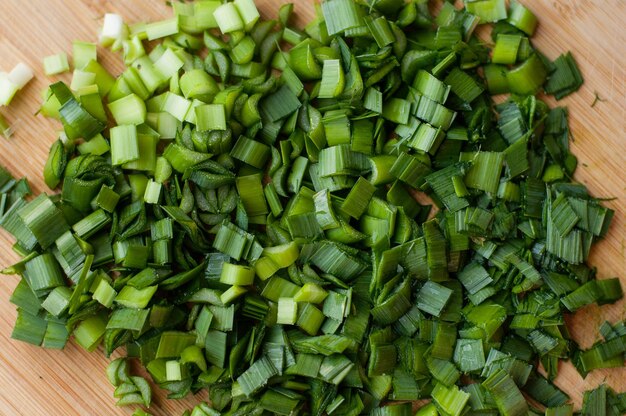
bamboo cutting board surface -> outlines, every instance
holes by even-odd
[[[575,179],[587,185],[595,197],[618,197],[607,203],[616,213],[609,236],[594,247],[591,263],[598,266],[600,278],[620,276],[626,288],[626,202],[626,149],[625,98],[626,37],[623,22],[626,18],[626,0],[525,0],[526,4],[540,17],[540,25],[532,43],[551,59],[571,49],[586,80],[580,91],[558,103],[569,107],[573,149],[580,162]],[[41,173],[51,144],[60,125],[35,114],[39,107],[41,91],[50,83],[59,79],[69,82],[70,74],[47,78],[42,71],[42,57],[64,51],[71,55],[71,42],[75,40],[96,41],[98,28],[105,12],[123,14],[126,23],[165,19],[173,14],[164,0],[0,0],[0,71],[9,71],[17,62],[25,62],[35,70],[36,78],[19,93],[9,108],[1,111],[17,131],[10,140],[0,139],[0,162],[16,177],[27,176],[35,193],[50,192],[41,179]],[[8,298],[18,281],[16,276],[0,277],[0,415],[32,415],[66,416],[73,415],[131,415],[132,409],[117,408],[104,372],[108,361],[101,352],[87,353],[71,341],[64,351],[49,351],[11,340],[10,336],[16,313]],[[563,365],[556,384],[570,394],[579,407],[583,390],[595,387],[604,380],[619,391],[626,390],[626,369],[596,371],[583,380],[570,364]],[[612,322],[625,318],[625,302],[601,308],[589,306],[570,319],[574,338],[588,348],[599,336],[596,328],[606,319]],[[177,415],[207,397],[206,391],[182,401],[165,400],[164,392],[157,389],[151,411],[156,415]],[[12,237],[3,231],[0,235],[0,266],[5,267],[18,259],[11,249]],[[122,68],[119,57],[99,49],[99,59],[115,76]],[[275,17],[281,0],[256,0],[264,17]],[[300,24],[310,19],[313,8],[309,1],[294,0]],[[603,100],[591,108],[596,92]]]

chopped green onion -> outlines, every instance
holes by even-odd
[[[125,125],[112,128],[110,133],[111,139],[111,157],[113,165],[120,165],[139,159],[139,149],[136,126],[132,125]]]
[[[328,33],[331,36],[349,29],[362,26],[363,22],[360,10],[355,3],[349,0],[327,0],[322,3],[322,11]]]
[[[431,394],[435,403],[444,411],[449,415],[460,416],[468,401],[470,396],[455,386],[447,387],[441,384],[437,383],[434,388]]]
[[[509,375],[504,370],[500,369],[487,378],[482,384],[491,394],[501,414],[506,415],[511,415],[524,414],[528,412],[528,405],[522,394]]]
[[[43,62],[44,72],[46,76],[54,75],[62,73],[69,71],[69,65],[67,55],[64,53],[59,53],[59,54],[48,56],[44,58]]]
[[[348,194],[341,207],[342,212],[358,220],[367,208],[369,202],[375,191],[375,187],[362,177],[359,177],[355,185]]]
[[[239,31],[244,29],[244,23],[238,11],[238,7],[233,3],[226,3],[214,10],[213,15],[222,33],[230,33],[235,31]]]
[[[298,303],[292,298],[279,298],[278,301],[277,324],[292,325],[296,324],[298,313]]]
[[[95,315],[81,322],[74,330],[73,334],[77,343],[86,350],[91,351],[95,350],[101,342],[106,330],[106,319],[101,315]]]
[[[73,67],[76,69],[83,69],[89,62],[97,60],[97,48],[96,44],[87,42],[77,41],[73,41]]]
[[[523,38],[519,35],[498,34],[492,57],[492,62],[495,64],[513,64],[516,62],[518,54],[518,49]]]
[[[328,59],[323,62],[322,78],[318,96],[320,98],[334,98],[338,96],[343,92],[345,83],[345,78],[341,63],[339,59]]]
[[[595,369],[623,366],[626,349],[625,323],[602,324],[601,339],[585,350],[568,336],[566,315],[590,304],[612,304],[624,295],[619,278],[599,279],[587,262],[593,242],[606,235],[614,212],[589,195],[584,185],[569,183],[577,165],[570,151],[567,110],[553,107],[533,95],[542,89],[559,99],[578,89],[583,79],[571,53],[549,62],[530,42],[538,20],[526,7],[513,0],[508,13],[505,0],[467,0],[463,10],[446,1],[434,17],[427,2],[324,0],[303,30],[289,25],[294,5],[282,5],[277,20],[263,20],[253,0],[173,2],[173,18],[126,26],[121,15],[106,13],[98,43],[120,53],[126,67],[116,79],[97,60],[96,44],[75,42],[73,84],[54,83],[44,93],[41,114],[60,120],[64,131],[52,146],[43,172],[46,184],[61,194],[31,198],[29,185],[0,168],[0,225],[16,237],[15,252],[23,258],[2,271],[23,277],[9,300],[19,308],[12,337],[48,348],[63,348],[72,332],[80,345],[91,351],[101,344],[107,356],[122,347],[146,367],[154,382],[176,399],[206,388],[212,401],[196,406],[189,415],[249,414],[411,415],[413,400],[432,399],[416,415],[535,414],[524,395],[546,407],[546,414],[573,414],[567,395],[551,384],[562,360],[571,359],[583,377]],[[130,363],[122,357],[106,369],[119,405],[151,403],[150,383],[128,372]],[[623,414],[626,408],[624,397],[603,386],[584,395],[583,414]],[[0,77],[0,102],[7,104],[33,75],[23,63]],[[478,23],[495,22],[493,55],[475,33]],[[45,72],[52,75],[68,69],[64,53],[45,58]],[[492,94],[513,93],[506,101],[495,104]],[[437,209],[422,205],[428,196]]]
[[[509,23],[513,26],[517,28],[525,33],[529,36],[532,36],[535,30],[538,23],[537,17],[527,8],[518,1],[512,1],[510,5],[509,15],[507,21]]]
[[[222,104],[206,104],[195,107],[196,124],[199,131],[222,130],[226,130],[226,119],[224,107]]]
[[[146,108],[143,100],[141,100],[136,94],[131,94],[108,104],[108,107],[118,125],[139,125],[144,123],[146,118]]]
[[[536,92],[539,87],[543,84],[547,76],[546,68],[537,54],[532,54],[526,61],[507,73],[507,79],[511,92],[523,95],[532,94]]]
[[[508,18],[507,17],[507,12],[505,0],[469,0],[466,6],[467,11],[479,17],[483,22],[494,22]]]
[[[156,22],[150,23],[145,25],[144,29],[148,40],[153,40],[173,35],[179,32],[178,18],[174,18]]]
[[[578,90],[583,82],[582,76],[576,62],[570,52],[560,56],[553,63],[554,69],[550,74],[544,88],[546,93],[555,95],[558,100]]]

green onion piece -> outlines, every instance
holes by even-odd
[[[364,23],[359,8],[354,2],[347,0],[327,0],[322,3],[322,11],[328,33],[331,36],[346,30],[362,26]]]
[[[460,158],[461,161],[467,161],[473,163],[465,176],[465,183],[468,187],[483,190],[492,193],[496,193],[498,189],[504,158],[504,154],[495,152],[478,152],[473,154],[465,153],[461,153]]]
[[[351,150],[362,153],[367,154],[371,154],[374,142],[373,131],[374,125],[368,120],[358,120],[353,123],[352,127]]]
[[[254,279],[255,273],[254,269],[250,267],[232,264],[228,263],[224,263],[222,270],[222,273],[220,278],[220,282],[231,285],[237,285],[244,286],[251,285]]]
[[[99,88],[96,84],[91,85],[80,88],[77,92],[78,97],[81,104],[86,110],[100,121],[106,123],[107,117],[99,92]]]
[[[35,314],[31,314],[19,308],[14,328],[11,335],[11,338],[32,344],[33,345],[41,345],[45,336],[48,324],[46,320]]]
[[[399,124],[407,124],[410,113],[411,107],[410,103],[406,100],[401,99],[397,98],[392,98],[383,103],[383,109],[382,114],[385,119],[392,121]]]
[[[0,105],[4,106],[8,106],[11,102],[15,95],[19,90],[19,86],[13,82],[6,76],[0,76]]]
[[[231,156],[254,167],[261,168],[265,165],[270,154],[270,147],[257,141],[249,139],[241,135],[231,150]]]
[[[426,123],[420,124],[412,138],[408,144],[408,146],[416,150],[426,153],[435,154],[445,137],[445,132],[440,128],[436,128]]]
[[[467,11],[479,17],[483,22],[494,22],[508,18],[507,17],[506,1],[502,0],[473,0],[467,2],[466,7]]]
[[[308,302],[313,304],[317,304],[322,303],[327,296],[328,296],[328,292],[318,285],[311,283],[305,283],[299,291],[295,294],[293,299],[297,302]]]
[[[242,39],[230,52],[231,59],[235,64],[242,65],[250,63],[252,61],[255,49],[255,44],[252,38],[247,36]]]
[[[435,282],[427,281],[422,287],[418,293],[417,300],[417,307],[425,312],[435,316],[439,316],[449,300],[452,294],[451,290]]]
[[[526,414],[528,411],[528,405],[520,391],[506,371],[499,369],[486,379],[482,384],[491,394],[501,414],[506,415],[511,415]]]
[[[298,305],[294,298],[278,298],[278,304],[277,323],[285,325],[293,325],[296,323],[298,314]]]
[[[163,152],[163,157],[170,163],[172,168],[179,172],[184,172],[193,166],[210,158],[211,154],[197,152],[172,142]],[[196,172],[195,170],[192,175]]]
[[[50,148],[50,150],[43,173],[46,184],[49,188],[53,189],[57,187],[61,180],[67,163],[67,153],[63,143],[58,139]]]
[[[286,221],[287,223],[288,229],[293,239],[300,241],[303,240],[308,241],[313,240],[322,235],[322,230],[317,222],[315,214],[311,212],[299,214],[289,216]]]
[[[96,79],[96,75],[92,72],[82,71],[79,69],[75,69],[72,78],[72,82],[70,85],[70,89],[73,91],[77,91],[87,86],[95,84]]]
[[[299,193],[301,186],[304,176],[308,167],[309,160],[301,155],[294,161],[292,166],[291,171],[287,179],[288,185],[288,190],[293,193]]]
[[[364,108],[377,113],[381,114],[383,107],[383,98],[382,93],[378,90],[370,86],[366,91],[363,104]]]
[[[64,233],[69,229],[69,227],[62,213],[47,195],[42,194],[22,207],[16,212],[25,226],[32,234],[44,249],[50,246]]]
[[[142,289],[137,289],[130,286],[125,286],[115,298],[115,302],[127,308],[133,308],[142,309],[146,307],[157,290],[157,286],[149,286]]]
[[[437,408],[434,403],[429,403],[419,408],[415,414],[415,416],[437,416],[438,414]]]
[[[148,40],[153,40],[173,35],[179,32],[178,20],[177,18],[169,19],[157,22],[146,24],[144,29]]]
[[[173,117],[182,122],[186,120],[187,115],[192,107],[192,102],[178,95],[167,91],[165,100],[163,104],[163,111],[172,115]]]
[[[213,15],[217,24],[219,28],[222,33],[230,33],[235,31],[239,31],[244,29],[244,22],[243,22],[235,4],[236,3],[226,3],[214,10]]]
[[[371,174],[369,182],[374,185],[380,185],[388,183],[393,182],[394,178],[393,173],[392,175],[391,170],[395,161],[395,157],[388,155],[380,155],[378,156],[374,156],[370,158],[370,164]]]
[[[365,22],[374,39],[379,47],[382,48],[392,43],[396,40],[390,25],[386,18],[382,16],[375,19],[365,19]]]
[[[146,323],[149,315],[149,311],[144,309],[128,309],[124,308],[115,310],[111,315],[107,324],[107,329],[125,329],[133,331],[141,331]]]
[[[309,303],[305,303],[298,308],[298,315],[296,323],[301,329],[307,333],[312,336],[316,335],[320,328],[324,319],[323,313],[317,308],[313,305]]]
[[[538,23],[537,17],[527,8],[518,1],[512,1],[510,5],[509,16],[507,20],[508,23],[527,34],[528,36],[532,36],[535,30]]]
[[[415,115],[420,119],[436,127],[442,127],[445,131],[449,129],[456,116],[455,112],[425,97],[419,97],[419,102],[415,111]],[[467,99],[468,93],[463,91],[464,87],[459,85],[460,80],[445,78],[451,84],[452,90],[458,95]],[[464,74],[460,78],[471,83],[472,89],[476,84],[471,78],[465,79]],[[479,93],[482,92],[482,88],[478,88]],[[469,97],[470,100],[476,97]],[[450,74],[452,77],[453,73]]]
[[[32,69],[27,65],[21,62],[16,65],[13,68],[8,74],[4,73],[2,75],[3,79],[5,77],[19,89],[23,89],[25,86],[34,76]]]
[[[154,62],[154,67],[162,76],[163,80],[168,80],[173,77],[177,75],[179,70],[183,67],[184,63],[176,54],[172,49],[166,49],[164,53]]]
[[[139,148],[137,136],[137,128],[133,124],[113,127],[110,132],[111,140],[111,156],[113,165],[119,165],[139,159]]]
[[[61,315],[69,306],[69,301],[71,294],[71,292],[68,287],[60,286],[53,289],[42,303],[41,306],[47,311],[51,314],[57,317]]]
[[[186,99],[199,99],[202,101],[211,101],[212,99],[217,93],[219,89],[214,79],[204,71],[200,69],[195,69],[190,71],[186,71],[180,78],[179,83],[181,91]]]
[[[73,45],[73,67],[77,69],[83,69],[89,62],[93,60],[97,60],[97,48],[96,44],[92,43],[85,42],[79,41],[74,41],[72,45]]]
[[[547,82],[544,87],[546,93],[555,95],[558,100],[578,90],[583,83],[583,79],[577,64],[570,52],[560,56],[553,63],[554,69],[550,74]]]
[[[78,344],[85,349],[89,351],[92,351],[96,349],[100,343],[104,335],[106,328],[106,320],[100,315],[93,315],[80,323],[74,330],[73,334]]]
[[[494,95],[501,94],[509,92],[510,88],[508,82],[507,73],[508,71],[506,67],[493,64],[487,65],[483,68],[485,78],[489,92]]]
[[[166,366],[166,381],[178,381],[182,380],[181,365],[179,361],[175,360],[169,360],[165,362]]]
[[[212,246],[219,251],[228,255],[238,261],[243,255],[244,251],[248,246],[249,243],[248,234],[231,223],[225,223],[220,226]]]
[[[483,91],[483,87],[476,82],[474,78],[473,78],[465,72],[455,67],[447,76],[444,81],[455,94],[464,101],[469,103],[475,100]]]
[[[322,121],[323,123],[325,135],[328,141],[328,145],[333,146],[344,144],[349,144],[350,142],[351,133],[350,122],[344,110],[334,110],[326,113]]]
[[[199,131],[222,130],[227,129],[224,105],[220,104],[206,104],[195,107],[196,124]]]
[[[446,100],[451,88],[424,70],[419,70],[413,82],[413,87],[422,95],[438,103],[443,104]]]
[[[246,212],[250,217],[254,217],[268,214],[268,208],[261,181],[262,179],[260,174],[254,174],[256,175],[241,176],[236,179],[236,187]]]
[[[359,177],[355,185],[351,190],[341,206],[341,211],[346,214],[358,220],[367,208],[369,202],[375,191],[375,187],[362,177]]]
[[[104,138],[101,134],[98,134],[90,140],[79,145],[78,149],[81,154],[90,154],[100,156],[110,151],[110,147],[108,142]]]
[[[156,204],[159,202],[162,188],[162,185],[150,179],[147,184],[143,198],[145,203],[152,204]]]
[[[271,212],[274,216],[278,216],[282,213],[283,209],[282,203],[279,196],[273,183],[268,183],[264,188],[264,194],[268,204]]]
[[[58,74],[63,73],[69,71],[69,65],[68,61],[67,54],[63,53],[59,53],[59,54],[48,56],[44,58],[43,63],[44,71],[45,75],[49,76]]]
[[[322,77],[320,87],[318,94],[318,98],[334,98],[338,96],[343,92],[345,84],[345,77],[340,60],[338,59],[328,59],[323,62]]]
[[[146,118],[146,109],[144,101],[134,94],[131,94],[108,104],[108,107],[115,120],[118,125],[139,125],[144,123]]]
[[[72,227],[72,229],[77,237],[83,239],[87,239],[96,233],[111,221],[110,217],[104,210],[100,209],[93,212],[74,224]]]
[[[261,113],[263,117],[273,122],[277,121],[284,118],[300,108],[301,104],[296,95],[290,90],[288,86],[283,86],[274,93],[266,97],[261,103]]]
[[[97,287],[92,296],[94,300],[96,300],[105,307],[110,308],[112,305],[117,293],[113,288],[106,280],[102,279],[99,283]]]
[[[335,214],[331,199],[331,195],[328,189],[317,192],[313,197],[315,208],[315,213],[317,221],[321,228],[325,230],[339,227],[339,222]]]
[[[99,92],[103,96],[107,95],[115,82],[115,78],[94,58],[85,65],[82,69],[87,72],[95,73],[95,83],[98,87]]]
[[[532,54],[526,61],[507,73],[507,79],[511,92],[523,95],[534,94],[537,90],[544,82],[547,76],[547,72],[543,63],[537,54]]]
[[[257,275],[262,280],[266,280],[270,277],[274,275],[280,268],[269,258],[265,257],[261,257],[256,261],[255,266],[255,271]]]
[[[518,35],[498,34],[492,57],[492,63],[497,64],[513,64],[516,62],[518,54],[518,49],[520,45],[522,37]]]
[[[253,0],[235,0],[234,4],[244,24],[245,30],[249,32],[254,26],[259,19],[260,15],[255,4]]]
[[[59,82],[50,86],[51,90],[61,105],[59,112],[60,118],[63,124],[65,132],[70,139],[81,137],[88,139],[94,136],[104,130],[105,125],[86,111],[74,97],[65,84]]]
[[[248,397],[266,384],[269,378],[277,374],[277,370],[267,357],[262,357],[251,365],[242,375],[237,378],[237,380],[243,393]]]
[[[437,383],[434,388],[431,394],[437,406],[448,414],[451,415],[457,416],[461,415],[469,399],[469,394],[461,390],[459,390],[457,386],[453,386],[447,387],[441,384]]]
[[[482,342],[481,340],[463,339],[458,339],[456,345],[454,355],[454,361],[462,372],[470,372],[480,370],[485,366],[485,360]]]

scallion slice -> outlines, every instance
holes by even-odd
[[[49,76],[58,74],[63,73],[69,71],[69,65],[67,55],[64,53],[60,53],[58,54],[45,57],[43,61],[44,73]]]

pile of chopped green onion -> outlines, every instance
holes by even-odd
[[[24,258],[2,272],[23,277],[10,298],[19,311],[12,338],[48,348],[63,348],[70,337],[90,352],[101,346],[107,356],[120,349],[143,365],[156,384],[174,400],[207,388],[210,400],[187,413],[193,416],[277,414],[411,416],[412,402],[426,398],[416,415],[573,415],[569,396],[553,384],[561,361],[570,360],[583,377],[595,369],[623,366],[626,352],[626,323],[604,323],[600,329],[603,340],[584,350],[569,335],[564,317],[588,305],[614,303],[623,296],[619,279],[600,279],[586,262],[593,243],[605,235],[613,214],[572,179],[578,160],[570,153],[567,109],[550,107],[535,95],[543,91],[559,99],[579,89],[583,79],[571,53],[550,62],[529,41],[538,23],[534,14],[517,1],[472,0],[461,10],[446,1],[434,17],[426,0],[324,0],[303,30],[290,26],[293,4],[281,5],[277,20],[263,20],[252,0],[172,2],[175,17],[161,21],[126,25],[120,15],[106,14],[99,44],[121,51],[127,69],[114,77],[98,62],[96,44],[74,42],[72,85],[56,82],[47,89],[41,114],[60,120],[64,131],[52,146],[43,172],[46,184],[61,193],[31,197],[28,183],[0,170],[0,224],[17,239],[13,249]],[[128,375],[126,358],[113,361],[107,371],[120,404],[150,405],[150,385],[141,377]],[[582,415],[620,415],[626,413],[626,395],[603,385],[585,394]],[[47,76],[70,70],[68,57],[63,52],[43,60]],[[478,26],[493,23],[491,44],[473,33]],[[511,94],[496,105],[491,95]]]

